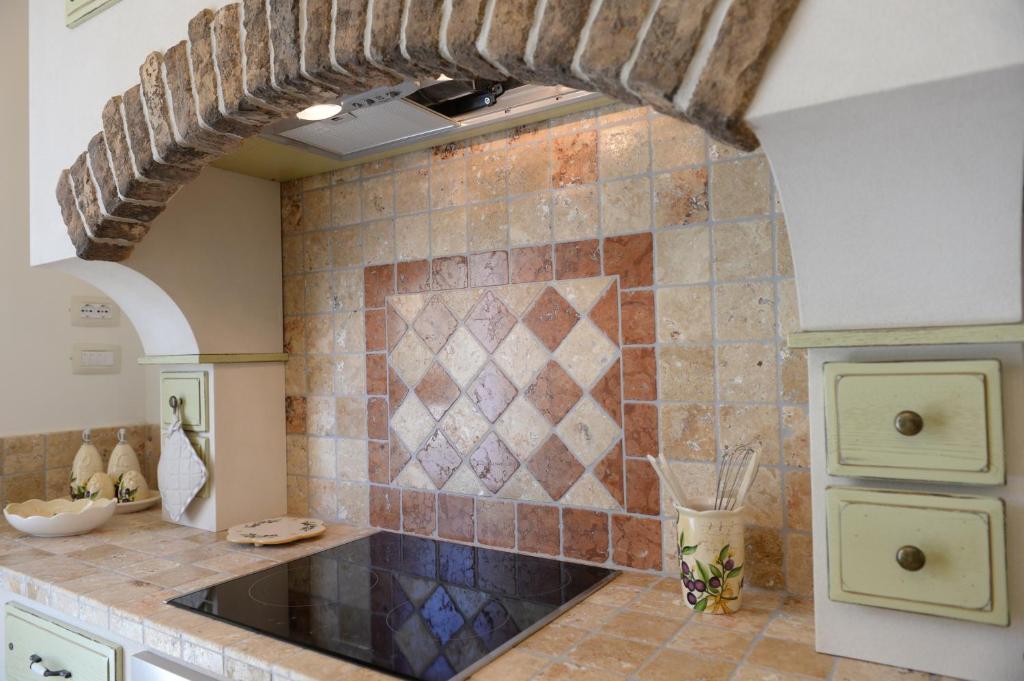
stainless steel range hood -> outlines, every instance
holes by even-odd
[[[495,96],[495,102],[457,115],[444,115],[414,100],[425,100],[416,94],[447,79],[443,79],[424,84],[409,81],[396,87],[382,88],[344,99],[340,103],[343,111],[331,118],[318,121],[308,121],[292,118],[272,126],[263,133],[263,137],[275,142],[295,147],[340,161],[347,161],[380,154],[394,148],[450,137],[454,133],[483,132],[492,127],[508,127],[549,114],[553,116],[566,109],[583,108],[589,103],[595,105],[607,99],[602,95],[560,86],[515,85]]]

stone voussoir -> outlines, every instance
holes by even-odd
[[[370,83],[332,64],[331,46],[332,30],[332,0],[305,0],[305,29],[302,39],[301,68],[305,77],[325,84],[337,90],[342,96],[356,94],[372,87]]]
[[[68,235],[76,251],[77,257],[86,260],[93,260],[119,262],[128,258],[133,250],[132,246],[95,241],[90,238],[84,225],[83,219],[79,211],[71,177],[70,170],[66,169],[61,172],[56,189],[56,196],[67,230]]]
[[[592,91],[595,87],[588,81],[580,77],[572,68],[576,52],[586,27],[592,6],[602,0],[548,0],[535,30],[536,38],[531,40],[526,57],[527,70],[522,77],[549,84],[560,84]]]
[[[332,4],[334,14],[332,22],[335,31],[331,61],[333,66],[355,76],[373,88],[398,84],[403,80],[403,76],[374,64],[369,58],[365,41],[365,30],[367,19],[367,0],[356,0],[346,1],[338,0]]]
[[[175,138],[190,147],[208,150],[219,156],[235,148],[240,144],[241,138],[203,126],[198,114],[193,89],[193,80],[189,60],[187,42],[182,41],[169,48],[164,54],[164,69],[169,98],[170,110],[174,120]]]
[[[166,202],[177,190],[178,186],[138,176],[122,110],[122,96],[116,95],[110,99],[104,107],[102,117],[104,140],[106,144],[119,194],[125,198],[143,201]]]
[[[300,26],[301,12],[299,0],[267,0],[267,17],[273,58],[271,73],[273,87],[311,104],[334,101],[342,93],[340,89],[332,85],[309,78],[302,70],[302,43]]]
[[[156,218],[165,209],[165,204],[161,202],[148,202],[144,203],[125,199],[120,195],[108,155],[104,134],[100,132],[93,136],[89,143],[87,152],[89,168],[97,186],[104,214],[117,218],[121,218],[141,222],[148,222]]]
[[[475,43],[478,53],[499,72],[508,76],[516,75],[520,77],[530,72],[525,60],[528,45],[537,7],[543,0],[486,0],[479,34]]]
[[[177,188],[195,178],[199,172],[199,168],[194,165],[181,166],[164,162],[156,157],[153,133],[148,124],[140,84],[128,89],[122,96],[123,112],[128,138],[138,174],[147,180],[160,181]]]
[[[114,219],[104,213],[96,184],[89,167],[88,152],[83,152],[70,167],[70,175],[78,206],[85,224],[87,233],[93,238],[121,240],[131,242],[141,241],[148,230],[148,225],[143,223]]]
[[[242,19],[241,5],[237,2],[221,7],[215,12],[211,28],[214,40],[214,63],[219,79],[219,87],[225,115],[244,121],[254,126],[262,127],[285,116],[285,110],[274,107],[247,92],[245,76],[243,68],[243,50],[241,33]]]
[[[164,72],[164,58],[161,52],[150,52],[140,68],[141,94],[157,160],[174,165],[191,166],[198,169],[218,155],[216,149],[195,147],[176,137],[168,95],[168,90]]]
[[[294,114],[315,102],[294,93],[284,91],[274,86],[269,22],[265,0],[244,0],[242,7],[242,25],[244,29],[243,49],[244,53],[243,68],[245,91],[248,95],[288,115]]]
[[[435,73],[442,73],[453,78],[474,78],[474,74],[445,59],[442,54],[441,36],[445,15],[445,0],[406,0],[401,35],[401,50],[406,59]]]
[[[228,115],[220,110],[218,75],[214,57],[213,32],[214,12],[208,9],[204,9],[194,16],[188,24],[188,55],[191,68],[191,75],[195,91],[197,117],[207,126],[220,132],[232,134],[244,138],[257,134],[262,128],[261,124]]]
[[[662,0],[651,20],[650,27],[642,39],[634,60],[624,78],[628,89],[662,113],[678,117],[682,114],[674,106],[673,99],[683,79],[707,25],[714,0]]]
[[[463,71],[473,74],[477,77],[492,80],[502,80],[506,77],[484,58],[478,51],[476,43],[482,29],[487,1],[483,0],[445,0],[439,47],[443,59],[455,65]]]
[[[685,107],[685,115],[718,139],[748,151],[758,148],[758,141],[752,129],[742,120],[760,82],[769,57],[785,31],[799,0],[734,0],[728,8],[716,38],[714,46],[702,71],[696,87]]]
[[[642,38],[641,30],[645,28],[648,16],[657,6],[657,0],[604,0],[588,22],[574,58],[573,69],[576,76],[589,83],[591,88],[610,95],[623,102],[640,103],[640,99],[622,83],[622,71],[629,61],[636,45]]]
[[[410,60],[403,54],[402,45],[403,22],[406,16],[403,0],[374,0],[368,14],[370,42],[366,47],[369,60],[379,67],[393,71],[408,78],[421,78],[437,76],[438,71],[426,65],[421,65]]]

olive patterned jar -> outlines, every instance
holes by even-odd
[[[677,506],[677,547],[684,603],[694,611],[709,614],[731,614],[740,610],[744,559],[744,508],[727,511],[714,509],[714,498],[690,499],[693,508]]]

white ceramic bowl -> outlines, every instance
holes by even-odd
[[[4,509],[4,516],[15,529],[34,536],[45,537],[59,537],[76,535],[88,532],[104,524],[114,515],[116,504],[114,499],[83,499],[72,501],[65,499],[56,499],[48,501],[34,499],[25,502],[8,504]]]

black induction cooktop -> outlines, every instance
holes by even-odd
[[[401,678],[428,681],[463,679],[549,621],[618,573],[604,568],[516,554],[382,531],[364,538],[172,599],[168,603],[260,633],[383,671]]]

